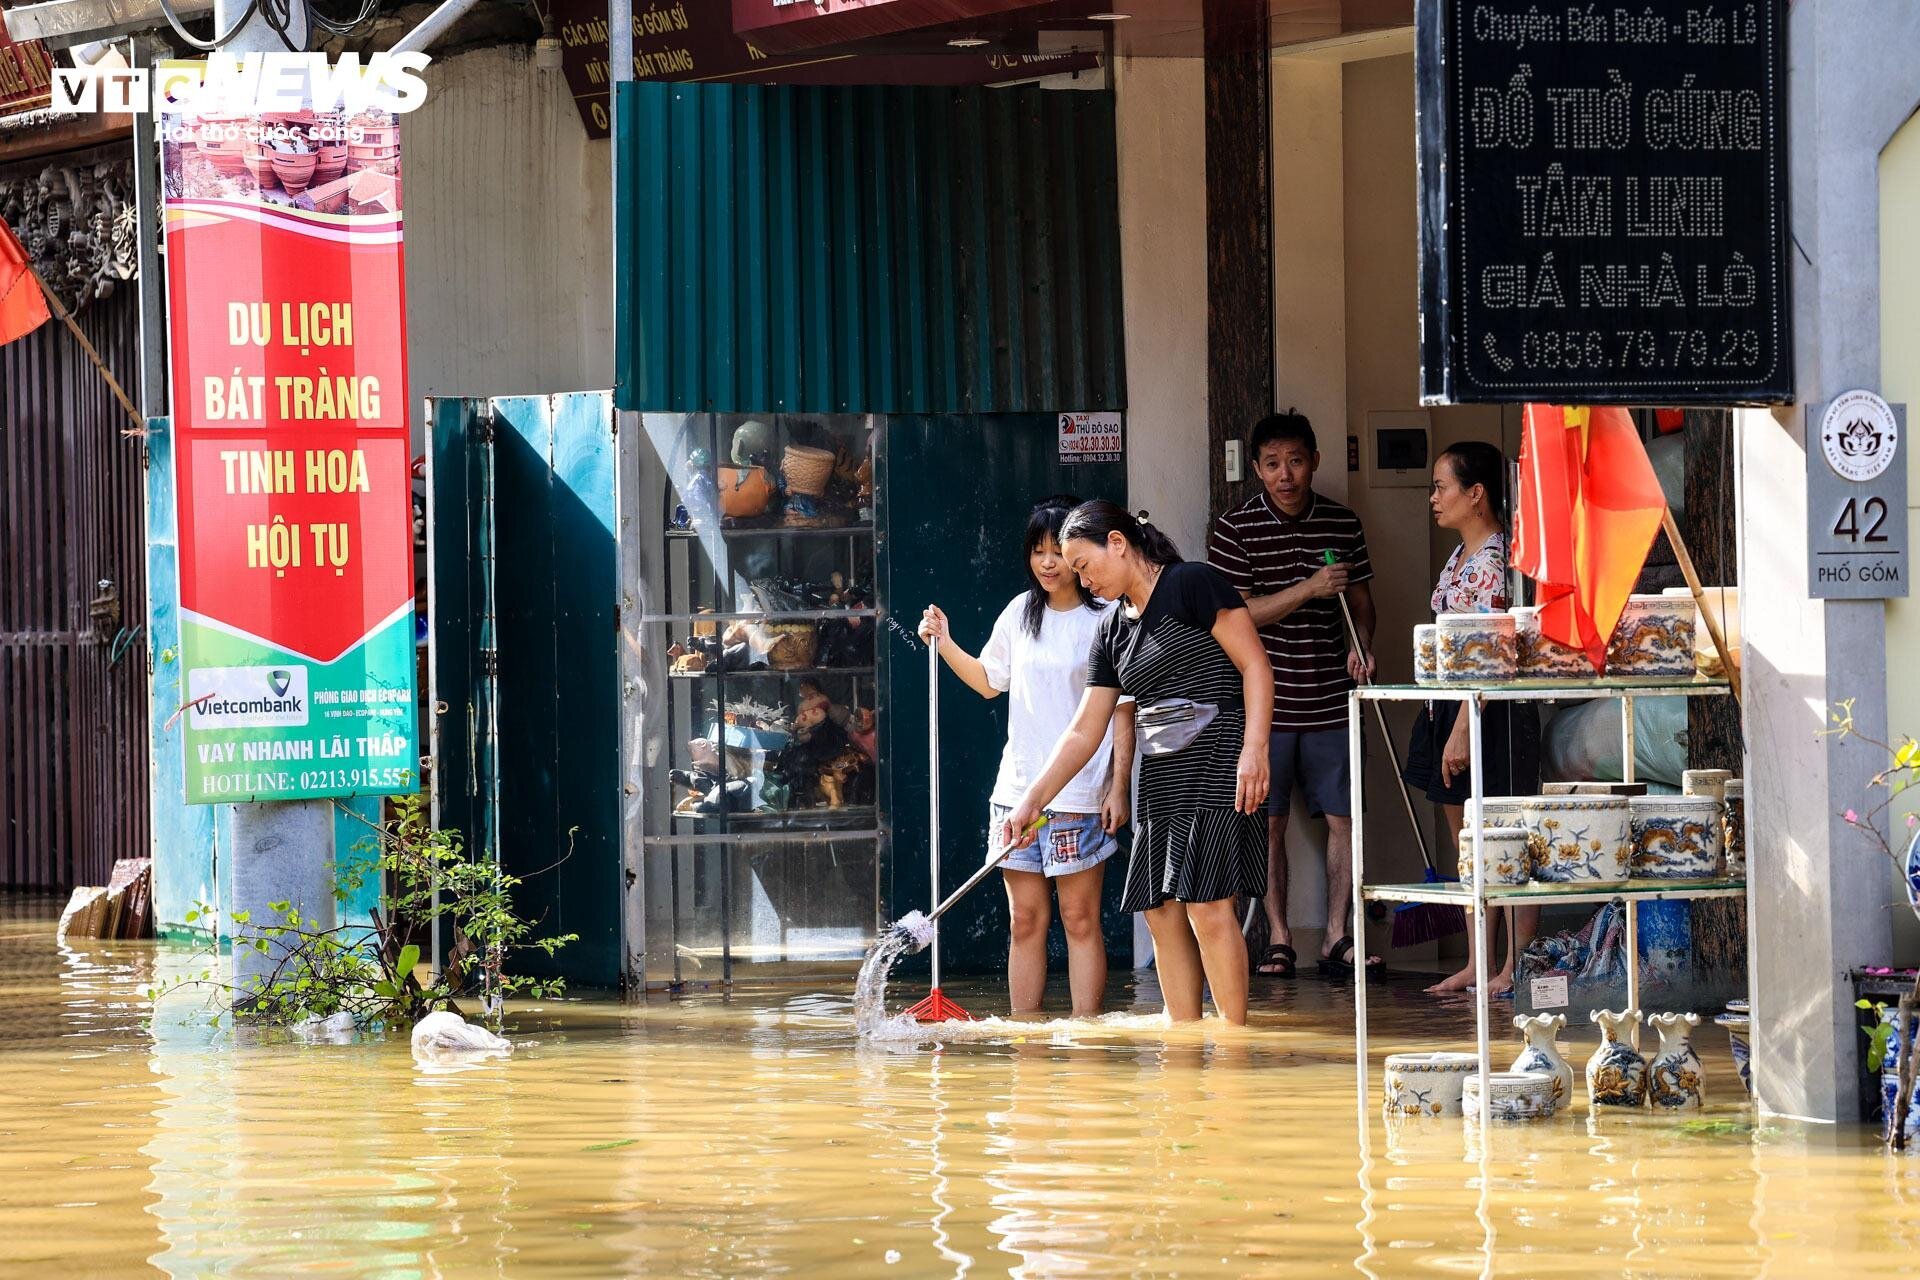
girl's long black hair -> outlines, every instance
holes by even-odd
[[[1070,512],[1080,505],[1078,497],[1061,494],[1043,499],[1032,509],[1023,541],[1022,561],[1029,583],[1023,614],[1023,625],[1030,637],[1039,638],[1048,603],[1048,594],[1033,572],[1031,561],[1034,551],[1050,536],[1058,546],[1061,541],[1061,530]],[[1097,611],[1106,606],[1075,577],[1074,581],[1082,604]]]
[[[1139,552],[1151,563],[1162,566],[1182,562],[1182,557],[1173,541],[1143,518],[1137,518],[1119,505],[1105,500],[1091,500],[1076,507],[1068,514],[1059,537],[1063,545],[1066,540],[1077,538],[1103,543],[1112,532],[1119,531],[1133,549]]]

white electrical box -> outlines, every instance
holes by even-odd
[[[1378,410],[1367,413],[1367,439],[1363,451],[1368,482],[1372,488],[1427,488],[1431,482],[1432,436],[1430,414],[1424,410]]]

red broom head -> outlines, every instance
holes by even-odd
[[[922,1023],[935,1023],[951,1021],[968,1021],[975,1020],[973,1016],[955,1002],[946,997],[938,987],[932,989],[927,997],[906,1010],[905,1014]]]

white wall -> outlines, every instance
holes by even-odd
[[[613,378],[612,228],[609,142],[588,140],[561,74],[534,70],[523,49],[487,48],[435,61],[427,73],[430,95],[402,125],[410,374],[417,442],[421,437],[424,398],[432,396],[480,396],[609,388]]]
[[[1189,558],[1204,558],[1208,498],[1206,201],[1202,64],[1199,59],[1120,58],[1115,69],[1122,283],[1128,387],[1127,453],[1129,500],[1134,509],[1146,509]]]

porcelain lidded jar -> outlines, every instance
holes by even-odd
[[[1554,1099],[1556,1108],[1571,1101],[1574,1076],[1572,1068],[1560,1053],[1556,1041],[1556,1034],[1566,1026],[1567,1018],[1561,1014],[1537,1014],[1530,1017],[1515,1015],[1512,1023],[1523,1035],[1524,1047],[1509,1069],[1513,1072],[1544,1072],[1554,1077]]]
[[[1590,1020],[1601,1029],[1602,1041],[1586,1064],[1585,1072],[1590,1105],[1638,1107],[1644,1104],[1647,1091],[1647,1062],[1622,1033],[1637,1025],[1640,1019],[1639,1010],[1630,1009],[1619,1012],[1600,1010],[1590,1012]]]
[[[1523,606],[1511,610],[1516,620],[1516,644],[1518,671],[1522,679],[1558,679],[1591,680],[1596,674],[1591,663],[1582,652],[1542,636],[1539,627],[1539,607]]]
[[[1529,1120],[1549,1117],[1557,1110],[1556,1079],[1547,1072],[1528,1071],[1489,1072],[1487,1079],[1490,1092],[1489,1114],[1493,1120]],[[1463,1086],[1461,1109],[1469,1121],[1478,1120],[1480,1113],[1480,1078],[1477,1071],[1467,1077]]]
[[[1702,1063],[1690,1040],[1691,1032],[1701,1022],[1698,1013],[1661,1013],[1648,1018],[1648,1024],[1659,1032],[1661,1044],[1647,1069],[1648,1098],[1653,1106],[1670,1109],[1699,1108],[1704,1104],[1703,1072]]]
[[[1607,676],[1648,679],[1690,678],[1695,675],[1694,645],[1697,609],[1691,598],[1656,595],[1630,595],[1609,644],[1607,655]]]
[[[1438,678],[1440,682],[1472,684],[1514,680],[1518,674],[1515,618],[1509,613],[1448,613],[1439,615],[1436,624]]]
[[[1751,1055],[1750,1040],[1751,1018],[1744,1001],[1729,1002],[1728,1010],[1714,1017],[1715,1023],[1725,1029],[1728,1036],[1731,1055],[1744,1091],[1751,1095]]]
[[[1530,797],[1525,808],[1527,826],[1539,837],[1533,879],[1547,883],[1618,884],[1629,880],[1633,842],[1629,799],[1617,796],[1555,795]]]
[[[1391,1054],[1385,1061],[1385,1114],[1392,1116],[1435,1116],[1460,1114],[1463,1083],[1467,1077],[1477,1073],[1478,1060],[1475,1054],[1454,1052],[1424,1052]]]
[[[1725,876],[1732,879],[1744,879],[1747,870],[1746,857],[1744,779],[1734,778],[1725,783],[1724,794],[1723,860]]]
[[[1523,827],[1484,827],[1481,834],[1483,883],[1484,887],[1523,885],[1529,882],[1533,859],[1531,834]],[[1470,870],[1472,866],[1474,844],[1472,828],[1463,826],[1459,838],[1461,882],[1471,887]]]
[[[1413,629],[1414,655],[1414,680],[1419,684],[1438,683],[1437,624],[1417,624]]]
[[[1631,876],[1632,880],[1695,880],[1716,878],[1720,873],[1722,804],[1710,795],[1687,796],[1648,796],[1631,798],[1633,849]]]

